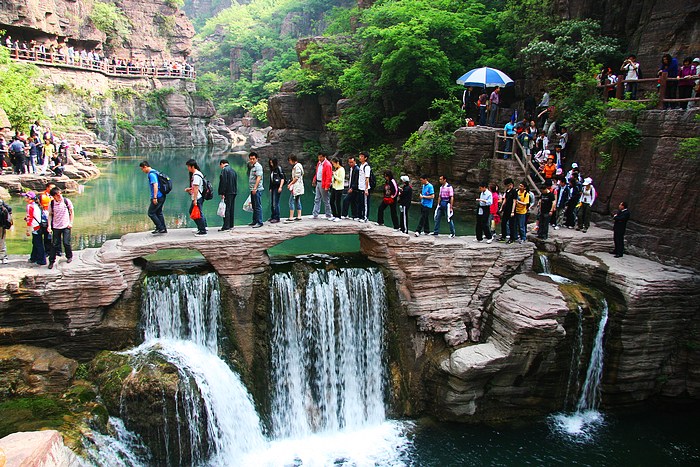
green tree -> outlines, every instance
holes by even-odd
[[[33,65],[18,63],[10,63],[9,56],[6,48],[0,48],[0,108],[4,109],[13,128],[25,130],[34,120],[43,118],[42,106],[45,101],[45,91],[35,84],[34,79],[39,75],[39,69]]]
[[[621,53],[619,49],[619,41],[611,37],[602,34],[600,23],[595,20],[587,19],[585,20],[569,20],[563,21],[550,29],[551,39],[545,40],[535,40],[522,50],[521,53],[531,70],[540,73],[545,76],[556,74],[563,75],[565,79],[571,79],[578,71],[588,71],[589,63],[607,63],[613,60],[619,60]]]

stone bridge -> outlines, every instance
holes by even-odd
[[[101,248],[78,251],[71,265],[60,260],[53,270],[29,266],[2,268],[0,275],[0,345],[23,344],[55,347],[66,356],[87,359],[98,350],[119,348],[138,340],[133,318],[121,304],[141,297],[137,284],[143,273],[143,262],[137,260],[160,250],[185,248],[199,251],[237,295],[246,301],[252,297],[255,275],[267,270],[271,261],[266,250],[289,239],[315,234],[359,234],[361,253],[390,270],[395,278],[400,299],[407,315],[416,318],[419,331],[444,334],[448,346],[479,340],[480,322],[485,300],[509,277],[519,270],[531,268],[534,244],[510,245],[475,243],[473,237],[409,236],[385,227],[348,221],[336,223],[306,218],[302,222],[282,223],[257,229],[241,226],[226,232],[211,231],[206,237],[193,236],[191,229],[170,230],[168,234],[156,236],[149,233],[133,233],[105,243]]]

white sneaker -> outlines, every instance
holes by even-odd
[[[326,220],[329,221],[335,221],[336,218],[331,216],[332,217],[326,217]]]
[[[486,242],[488,244],[492,243],[492,239],[487,239]]]
[[[416,231],[414,235],[416,236],[414,237],[418,237],[421,236],[421,232],[417,231]]]
[[[347,216],[342,216],[341,219],[346,220],[350,217]]]
[[[560,227],[559,226],[555,226],[554,228],[555,230],[559,230]]]
[[[332,221],[335,222],[340,222],[341,219],[339,218],[333,218]]]
[[[2,264],[8,264],[9,261],[7,257],[3,257],[5,258],[2,258]]]
[[[455,238],[455,234],[450,234],[449,238]]]
[[[318,219],[318,215],[313,215],[313,217],[311,218],[315,219],[313,220]]]
[[[481,242],[483,241],[475,238],[473,241],[476,242]]]

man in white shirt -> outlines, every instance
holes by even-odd
[[[360,202],[359,217],[360,222],[367,222],[369,217],[370,195],[370,190],[372,187],[370,186],[371,168],[367,162],[369,157],[368,153],[363,151],[359,153],[360,168],[358,183],[358,189],[364,194],[363,198]]]
[[[493,203],[493,196],[488,188],[488,184],[486,182],[482,182],[479,187],[480,191],[480,196],[475,200],[478,202],[476,228],[476,242],[482,242],[484,236],[487,238],[486,243],[492,243],[492,235],[489,223],[488,221],[490,212],[490,207]]]

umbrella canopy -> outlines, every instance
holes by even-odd
[[[461,85],[468,86],[488,87],[503,86],[510,86],[514,85],[514,81],[500,70],[488,67],[482,67],[470,71],[461,76],[456,82]]]

